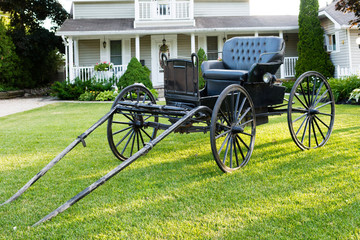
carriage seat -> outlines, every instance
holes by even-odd
[[[217,61],[215,60],[203,62],[201,67],[203,76],[206,82],[207,92],[207,96],[220,94],[225,87],[231,84],[240,84],[241,81],[248,82],[262,82],[263,75],[267,72],[275,74],[283,62],[284,50],[285,48],[283,39],[279,37],[235,37],[225,42],[222,53],[223,57],[222,61]]]

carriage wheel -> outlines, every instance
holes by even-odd
[[[231,172],[245,166],[249,160],[252,154],[254,146],[256,125],[255,110],[253,103],[249,94],[242,86],[233,84],[224,89],[217,100],[213,110],[210,131],[210,138],[212,151],[216,162],[222,171],[227,172]]]
[[[116,113],[111,116],[108,121],[107,134],[109,144],[112,151],[117,158],[123,161],[138,151],[148,142],[156,137],[157,128],[151,126],[150,122],[158,122],[158,116],[155,116],[149,113],[139,113],[131,111],[121,111],[123,112]],[[125,88],[122,90],[115,100],[112,107],[115,107],[120,101],[124,101],[149,104],[156,104],[156,100],[150,91],[142,85],[136,84]]]
[[[290,94],[287,113],[289,130],[294,141],[299,148],[303,150],[321,147],[326,144],[331,134],[333,128],[335,113],[335,104],[333,95],[330,86],[323,75],[313,71],[304,73],[298,78],[293,87]]]

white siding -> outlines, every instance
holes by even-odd
[[[356,43],[356,39],[358,38],[359,30],[355,29],[355,26],[353,30],[352,28],[350,31],[351,40],[350,38],[351,58],[352,56],[352,67],[357,68],[359,68],[360,66],[360,51],[359,47]]]
[[[249,2],[226,1],[206,2],[194,0],[194,16],[196,17],[217,16],[246,16],[250,14]]]
[[[100,62],[100,41],[101,40],[98,39],[94,40],[80,40],[78,41],[79,49],[79,66],[90,66],[94,65],[99,62]]]
[[[326,35],[329,34],[335,34],[337,31],[339,38],[336,40],[339,40],[337,44],[338,48],[339,46],[339,51],[334,51],[330,53],[330,56],[331,60],[335,66],[339,65],[343,67],[349,67],[349,51],[347,34],[345,29],[335,29],[335,25],[327,18],[323,20],[322,19],[321,24],[324,29]]]
[[[116,2],[94,3],[74,3],[74,19],[91,18],[135,18],[134,2]]]

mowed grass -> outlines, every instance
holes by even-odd
[[[172,134],[150,151],[112,179],[63,213],[37,227],[29,227],[121,163],[112,154],[107,143],[106,123],[86,139],[87,147],[83,148],[80,144],[17,200],[0,208],[0,239],[249,239],[360,239],[360,106],[337,105],[334,130],[328,144],[318,150],[300,151],[292,141],[286,121],[286,115],[271,117],[269,123],[257,127],[255,150],[249,163],[245,168],[231,174],[224,174],[218,169],[211,152],[209,134]],[[0,118],[0,203],[9,198],[79,135],[104,115],[110,108],[112,104],[92,103],[58,103],[29,111]]]

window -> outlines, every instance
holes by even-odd
[[[208,60],[217,60],[218,58],[218,37],[216,36],[208,36],[207,39],[207,56]]]
[[[110,61],[115,65],[122,65],[122,47],[121,40],[117,40],[115,41],[110,41]]]
[[[159,4],[159,15],[162,16],[170,15],[170,12],[168,10],[169,7],[168,4]]]
[[[325,37],[326,50],[329,52],[336,52],[340,51],[339,46],[339,35],[337,31],[336,33],[332,34],[327,34]]]

